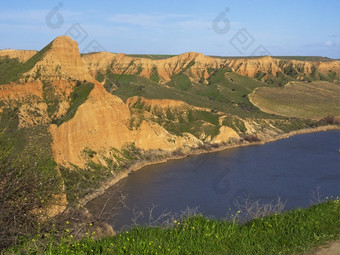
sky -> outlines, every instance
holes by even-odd
[[[321,56],[340,59],[340,0],[224,0],[197,0],[193,1],[177,0],[166,1],[136,0],[117,1],[113,0],[82,1],[68,0],[55,1],[45,0],[21,1],[7,1],[1,0],[0,19],[0,49],[31,49],[40,50],[57,36],[68,35],[77,41],[81,52],[106,51],[131,54],[178,54],[193,51],[216,56],[242,56],[261,55],[284,56]]]

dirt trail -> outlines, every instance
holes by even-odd
[[[340,240],[339,240],[327,244],[320,247],[316,248],[309,252],[301,254],[302,255],[340,255]]]

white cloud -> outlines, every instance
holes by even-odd
[[[324,45],[329,47],[332,46],[333,46],[333,42],[329,40],[325,42],[324,41]]]

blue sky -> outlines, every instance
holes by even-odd
[[[202,52],[207,55],[240,56],[271,54],[275,56],[280,55],[323,56],[334,58],[340,58],[340,0],[291,0],[281,1],[267,0],[221,1],[217,0],[203,1],[199,0],[193,1],[176,0],[168,1],[136,1],[132,0],[118,1],[101,0],[93,1],[77,1],[71,0],[51,1],[47,0],[25,1],[8,1],[1,3],[0,16],[0,30],[1,34],[0,49],[8,48],[21,49],[40,49],[59,35],[68,34],[78,41],[79,47],[82,52],[92,51],[99,48],[111,52],[122,52],[132,54],[178,54],[190,51]]]

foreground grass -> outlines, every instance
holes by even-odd
[[[72,241],[72,237],[68,237],[56,247],[49,247],[44,253],[49,254],[294,254],[308,250],[327,241],[340,239],[340,204],[338,199],[313,206],[307,209],[300,209],[253,220],[245,224],[240,224],[223,220],[206,219],[202,216],[196,216],[173,222],[173,226],[165,228],[140,226],[115,236],[96,240],[89,237],[80,241]]]

